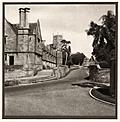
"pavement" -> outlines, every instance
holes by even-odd
[[[70,72],[67,76],[61,79],[52,81],[34,84],[30,86],[17,87],[9,88],[5,88],[5,114],[4,112],[5,117],[22,118],[26,116],[29,118],[43,118],[49,115],[48,119],[51,115],[54,118],[56,116],[64,118],[65,116],[69,117],[86,118],[115,118],[116,112],[116,107],[108,104],[103,103],[92,98],[90,96],[88,93],[90,89],[91,88],[85,88],[77,86],[72,86],[73,83],[83,81],[83,80],[87,75],[86,71],[84,68],[80,68]]]

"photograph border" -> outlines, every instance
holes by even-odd
[[[103,117],[99,116],[43,116],[45,115],[41,116],[5,116],[5,97],[4,88],[5,90],[4,85],[4,72],[5,74],[4,67],[4,43],[2,43],[2,70],[3,70],[2,73],[2,119],[117,119],[118,116],[117,116],[118,99],[118,2],[3,2],[2,5],[2,11],[3,9],[2,18],[2,27],[3,31],[1,32],[3,33],[2,36],[2,40],[4,40],[4,30],[5,22],[4,24],[5,12],[5,5],[21,5],[25,4],[29,5],[28,4],[36,5],[40,4],[38,5],[44,5],[42,4],[47,5],[74,5],[79,4],[77,5],[84,4],[96,4],[97,5],[102,4],[100,5],[105,4],[103,5],[108,4],[106,5],[110,4],[114,4],[116,8],[116,12],[117,22],[117,32],[116,37],[117,41],[116,46],[116,61],[117,59],[115,66],[116,69],[115,70],[117,74],[116,73],[116,77],[115,79],[117,84],[116,87],[116,95],[117,93],[116,102],[117,100],[115,107],[116,111],[115,109],[115,113],[116,115],[114,116],[101,116]]]

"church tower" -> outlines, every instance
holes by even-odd
[[[62,44],[61,41],[63,40],[63,36],[61,35],[54,35],[53,38],[53,47],[58,50],[60,49]]]

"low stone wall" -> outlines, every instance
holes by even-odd
[[[22,70],[18,70],[10,73],[9,71],[8,75],[8,77],[6,73],[4,84],[6,86],[13,86],[21,84],[28,84],[41,82],[51,80],[59,79],[66,76],[71,70],[74,70],[79,68],[79,66],[73,66],[70,68],[67,67],[69,66],[61,65],[60,66],[53,68],[53,72],[51,71],[52,74],[49,74],[46,78],[46,76],[41,77],[41,74],[38,74],[38,76],[30,77],[26,77],[26,74],[27,76],[31,74],[28,74],[30,73],[33,74],[33,72],[29,72],[27,75],[26,72],[27,71]]]
[[[60,66],[53,68],[53,74],[52,75],[56,77],[58,79],[64,77],[69,73],[70,69],[69,70],[68,66],[64,65],[60,65]]]
[[[90,66],[92,67],[89,67],[89,74],[90,80],[97,82],[104,83],[110,83],[110,69],[109,68],[97,69],[98,68],[94,66]]]
[[[4,69],[5,75],[5,79],[11,79],[16,78],[27,77],[34,76],[38,73],[37,72],[42,70],[41,66],[42,68],[41,64],[40,66],[34,65],[32,66],[34,67],[28,67],[28,66],[27,64],[25,68],[25,65],[23,68],[23,65],[10,65],[12,66],[8,65],[5,65]]]
[[[110,69],[109,68],[107,69],[103,69],[99,70],[95,77],[95,81],[97,82],[106,83],[110,83]]]
[[[23,69],[23,65],[4,65],[5,72],[7,72],[17,70]]]
[[[8,79],[12,79],[17,78],[26,77],[33,76],[37,73],[36,70],[28,70],[30,71],[25,70],[21,69],[23,70],[19,69],[18,70],[10,71],[5,72],[5,80]]]

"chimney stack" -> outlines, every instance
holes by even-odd
[[[30,8],[19,8],[19,20],[20,28],[29,28],[28,17],[28,15]]]

